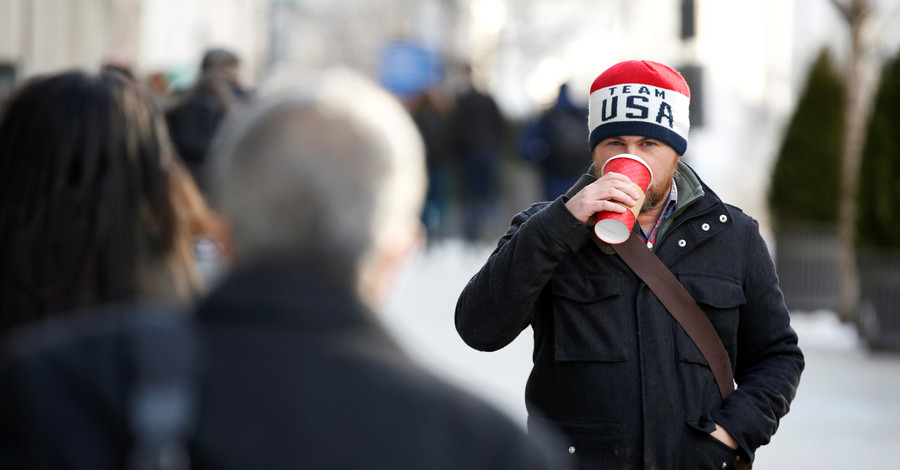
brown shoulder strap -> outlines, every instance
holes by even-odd
[[[734,390],[733,373],[728,355],[721,340],[709,319],[682,285],[656,255],[644,245],[636,234],[632,234],[624,243],[611,246],[623,260],[646,284],[694,342],[708,363],[716,381],[723,400]]]
[[[733,373],[728,354],[716,331],[708,318],[677,279],[655,254],[644,245],[636,234],[632,234],[624,243],[617,245],[610,245],[630,268],[642,279],[697,346],[709,365],[716,381],[723,400],[734,390]],[[565,195],[570,198],[596,179],[593,165]],[[599,245],[606,245],[598,239],[591,237]]]

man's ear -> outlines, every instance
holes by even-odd
[[[418,251],[425,242],[426,232],[423,225],[418,221],[410,224],[406,230],[398,230],[397,235],[390,237],[389,242],[379,248],[374,259],[368,283],[362,286],[363,290],[362,295],[373,306],[382,303],[390,294],[399,273],[404,266]]]

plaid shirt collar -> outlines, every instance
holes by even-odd
[[[657,239],[658,232],[661,226],[666,219],[671,216],[674,211],[677,201],[678,192],[675,180],[673,179],[670,192],[669,197],[653,229],[649,235],[641,227],[640,234],[642,239],[646,244],[649,249],[653,250]]]

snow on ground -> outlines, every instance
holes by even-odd
[[[792,312],[791,324],[798,333],[802,348],[812,348],[845,351],[857,350],[864,347],[859,337],[856,327],[852,324],[842,323],[835,312],[827,310],[819,310],[811,312],[797,311]]]

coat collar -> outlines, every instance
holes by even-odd
[[[669,218],[660,229],[656,252],[666,265],[672,266],[703,242],[732,227],[734,222],[734,213],[696,174],[688,165],[680,162],[676,174],[676,180],[680,191],[684,188],[686,194],[684,198],[680,197],[674,213]]]
[[[688,165],[681,161],[679,161],[676,168],[675,179],[676,184],[679,189],[679,199],[672,217],[677,217],[685,209],[700,199],[705,195],[704,185],[696,174]]]
[[[679,189],[679,199],[673,212],[661,226],[658,234],[658,238],[663,238],[665,234],[669,229],[674,221],[678,219],[686,210],[699,201],[705,196],[706,191],[702,182],[693,170],[686,164],[679,160],[675,174],[675,183]],[[718,196],[714,198],[718,201]]]
[[[733,223],[732,211],[696,174],[686,163],[679,161],[676,170],[675,179],[679,189],[679,199],[674,212],[661,226],[658,236],[655,250],[666,265],[671,266],[705,240],[731,227]],[[570,198],[583,188],[597,179],[596,171],[593,164],[588,171],[563,197]],[[613,254],[614,250],[608,245],[600,243],[600,249],[607,254]]]
[[[256,267],[237,271],[212,292],[198,307],[196,314],[201,323],[229,324],[247,326],[311,329],[335,329],[377,325],[377,321],[373,312],[359,300],[352,288],[318,277],[310,270],[274,266]]]

